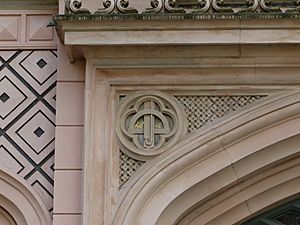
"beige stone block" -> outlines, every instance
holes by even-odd
[[[206,179],[204,179],[196,185],[192,187],[187,191],[183,193],[178,197],[164,210],[163,214],[155,225],[175,224],[177,218],[173,215],[178,215],[189,210],[191,206],[199,206],[191,214],[187,216],[184,220],[188,220],[195,215],[202,213],[211,208],[210,206],[218,203],[231,196],[238,191],[238,188],[234,189],[233,187],[229,192],[224,192],[220,195],[214,198],[214,200],[207,202],[208,197],[216,194],[216,192],[221,189],[236,182],[236,176],[231,166],[228,167]]]
[[[147,87],[140,85],[141,83],[145,83],[149,84],[158,85],[166,84],[172,86],[171,91],[179,87],[174,86],[180,84],[180,85],[189,84],[197,85],[212,84],[252,84],[256,83],[255,68],[194,68],[187,69],[177,68],[161,68],[155,69],[153,68],[141,69],[97,69],[96,71],[97,75],[96,79],[100,82],[103,80],[109,80],[113,84],[117,84],[121,85],[128,84],[139,84],[138,88],[142,90]],[[141,74],[145,77],[141,80]],[[176,67],[175,63],[173,67]],[[199,87],[196,88],[199,90]],[[158,60],[162,61],[161,59]]]
[[[240,34],[240,30],[198,30],[170,31],[166,30],[158,31],[150,31],[145,31],[104,31],[74,32],[70,31],[65,33],[65,44],[70,45],[132,45],[139,45],[143,44],[147,45],[152,44],[196,44],[228,44],[239,43]]]
[[[56,127],[56,137],[55,150],[56,148],[55,155],[55,169],[80,169],[82,168],[83,136],[83,127],[73,127],[66,126],[68,127]]]
[[[74,83],[76,82],[58,82],[57,85],[57,112],[56,123],[58,126],[63,125],[83,125],[84,94],[84,83],[80,82]]]
[[[212,206],[211,208],[204,213],[200,215],[191,222],[190,225],[198,225],[202,224],[217,225],[233,225],[232,221],[236,221],[236,217],[240,217],[242,218],[250,214],[249,210],[244,202],[243,195],[242,197],[241,193],[238,193],[234,195],[225,200],[224,201]]]
[[[147,222],[155,219],[159,217],[159,215],[162,211],[163,206],[168,205],[174,200],[174,196],[178,196],[182,193],[201,181],[206,179],[215,174],[222,169],[227,167],[231,164],[224,151],[223,150],[212,155],[204,157],[204,159],[196,164],[188,170],[183,172],[178,176],[160,189],[159,193],[152,197],[151,202],[144,206],[146,211],[151,212],[151,214],[145,214],[139,219],[143,224],[147,224]],[[234,182],[235,178],[230,167],[228,172],[229,178],[224,178],[224,182],[227,183]],[[201,199],[206,197],[200,195],[196,197]],[[213,187],[208,188],[213,192]],[[202,151],[205,152],[205,146]],[[210,194],[206,192],[207,196]],[[159,188],[154,186],[152,187]]]
[[[266,23],[268,28],[293,28],[291,29],[300,27],[299,26],[299,21],[297,20],[286,18],[277,19],[273,19],[269,18],[269,19],[262,23],[260,21],[259,23],[257,19],[243,19],[239,21],[241,26],[241,27],[250,29],[257,28],[265,29],[266,27]]]
[[[73,63],[70,63],[70,59],[68,57],[67,48],[65,47],[60,43],[58,47],[58,55],[59,59],[58,64],[58,69],[57,80],[60,81],[84,81],[85,79],[85,62],[82,60],[77,60]]]
[[[257,152],[268,146],[295,135],[299,132],[299,126],[300,118],[291,120],[273,127],[257,133],[228,147],[226,147],[226,151],[232,163],[234,163],[252,154],[256,153],[254,157],[256,157]],[[264,160],[259,158],[252,160],[249,158],[245,160],[253,161],[253,165],[249,161],[249,166],[254,167],[259,164],[260,160]],[[243,163],[241,164],[236,164],[237,168],[241,169],[240,174],[241,175],[245,173],[241,171],[246,171],[250,168],[243,167]],[[278,157],[282,154],[288,154],[288,152],[278,152],[279,155],[276,156],[275,151],[274,152],[273,157]],[[265,154],[268,154],[268,150],[266,150],[266,153],[260,153],[262,158]],[[238,135],[239,131],[238,130],[233,134]],[[268,122],[266,120],[261,122]],[[225,142],[226,140],[222,141]]]
[[[299,69],[297,68],[274,68],[270,67],[264,68],[258,68],[260,67],[256,68],[256,82],[259,84],[270,84],[270,82],[283,85],[286,84],[293,84],[295,85],[300,83],[300,78]]]
[[[54,215],[53,218],[53,225],[81,225],[82,216],[80,215]]]
[[[291,57],[300,56],[300,46],[296,45],[291,45],[287,44],[287,45],[282,44],[276,45],[271,45],[268,44],[264,45],[241,45],[240,48],[241,56],[258,57],[258,56],[262,57],[266,56],[273,57],[276,61],[276,57],[279,56],[280,57],[289,56]]]
[[[296,30],[280,29],[274,30],[276,29],[270,29],[268,30],[241,30],[240,37],[240,41],[241,43],[250,44],[261,43],[259,44],[285,43],[299,43],[300,41],[300,32],[297,28]]]
[[[300,136],[296,136],[272,145],[264,149],[237,162],[232,165],[238,177],[242,178],[246,176],[250,173],[261,169],[271,164],[273,164],[285,158],[291,157],[299,152],[300,140]]]
[[[53,214],[70,213],[82,213],[81,207],[82,209],[81,204],[82,200],[81,199],[82,175],[82,171],[70,170],[65,170],[61,171],[56,169],[54,180],[54,207]]]
[[[226,225],[231,225],[236,223],[236,222],[241,220],[246,217],[250,216],[251,213],[250,212],[248,208],[246,203],[242,203],[234,207],[229,211],[224,214],[220,215],[220,216],[213,219],[208,223],[205,225],[221,225],[219,224]],[[199,225],[198,223],[197,225]]]
[[[247,200],[247,204],[251,212],[254,213],[259,211],[267,207],[270,207],[275,204],[279,204],[280,206],[280,201],[282,201],[296,195],[297,194],[299,194],[300,180],[299,176],[298,178],[293,179],[286,182],[278,185],[274,187],[270,187],[267,191],[262,192]]]
[[[286,183],[290,182],[295,179],[299,178],[300,165],[298,165],[287,169],[281,168],[281,171],[278,172],[274,174],[270,175],[266,172],[265,173],[261,172],[260,175],[261,175],[260,180],[256,181],[254,180],[252,185],[246,184],[249,182],[241,183],[240,185],[243,194],[245,198],[246,199],[250,199],[254,197],[254,199],[256,195],[260,195],[264,192],[266,192],[270,189],[275,188],[276,190],[276,186]],[[288,190],[287,193],[289,192]]]
[[[236,57],[240,56],[240,46],[234,45],[200,45],[195,46],[185,45],[173,46],[175,47],[170,48],[170,46],[159,46],[159,48],[156,46],[122,46],[110,47],[106,46],[96,47],[89,47],[85,53],[86,57],[111,58],[124,58],[128,57],[147,58],[151,57],[156,58],[166,58],[170,57],[174,60],[174,57],[182,57],[190,59],[195,57],[203,57],[211,59],[212,56],[221,57],[226,57],[224,56],[232,57]]]

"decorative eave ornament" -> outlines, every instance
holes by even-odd
[[[129,7],[129,0],[103,0],[103,4],[104,8],[102,8],[98,9],[95,13],[96,15],[99,14],[135,14],[139,12],[136,9]]]
[[[300,0],[287,1],[282,3],[283,4],[274,4],[274,1],[268,0],[261,0],[260,4],[262,9],[267,12],[299,12],[300,10]]]
[[[300,12],[300,0],[240,0],[236,1],[232,0],[150,0],[150,4],[151,8],[147,8],[142,12],[148,14],[166,13],[201,14],[207,14],[230,13],[236,14],[239,13],[279,12],[284,13]],[[138,11],[130,6],[130,0],[102,0],[103,8],[98,9],[95,13],[96,15],[115,14],[138,14]],[[88,9],[81,8],[82,4],[82,0],[66,0],[66,14],[91,14]],[[190,7],[183,7],[188,5]]]
[[[180,7],[181,8],[176,7],[176,0],[151,0],[150,3],[150,4],[152,8],[147,8],[145,12],[146,13],[185,13],[185,11],[184,9]]]
[[[66,14],[90,14],[90,11],[88,9],[82,8],[81,9],[82,5],[82,0],[66,0],[65,5],[66,10]]]
[[[212,0],[212,5],[213,9],[217,12],[227,12],[234,13],[253,12],[258,8],[259,4],[259,0],[246,0],[244,6],[236,7],[225,6],[225,0]]]

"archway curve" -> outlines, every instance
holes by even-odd
[[[296,135],[260,150],[259,154],[255,154],[245,158],[242,162],[246,167],[250,164],[259,164],[255,161],[263,155],[259,162],[262,166],[256,170],[251,170],[246,175],[247,179],[241,178],[239,180],[229,179],[230,173],[230,168],[225,168],[201,182],[193,186],[173,200],[164,210],[155,225],[177,224],[175,225],[196,225],[203,224],[228,225],[239,224],[248,218],[268,208],[286,201],[286,199],[293,199],[299,194],[300,174],[300,135]],[[284,157],[273,157],[277,154],[284,150]],[[237,171],[241,169],[237,167],[233,170]]]
[[[16,221],[15,220],[4,208],[0,206],[0,224],[3,225],[17,225]]]
[[[16,222],[16,224],[21,225],[51,225],[51,220],[50,215],[44,204],[38,195],[33,190],[31,186],[24,180],[16,175],[6,168],[0,165],[0,201],[1,207],[7,211]]]
[[[289,158],[294,158],[300,150],[292,148],[286,155],[284,151],[279,151],[261,165],[253,167],[249,163],[245,168],[244,164],[250,156],[259,158],[261,152],[268,147],[297,135],[300,131],[299,127],[300,121],[300,92],[294,92],[273,97],[231,117],[221,121],[213,126],[187,137],[167,152],[145,165],[144,169],[137,174],[128,184],[123,194],[123,199],[115,216],[114,225],[157,225],[159,218],[167,207],[179,196],[197,184],[202,183],[214,175],[222,172],[227,173],[227,180],[223,186],[216,185],[216,189],[207,194],[207,198],[211,198],[226,189],[251,177],[251,174],[256,174],[269,167]]]

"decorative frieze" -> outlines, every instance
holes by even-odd
[[[300,1],[298,0],[259,0],[150,0],[149,4],[151,7],[141,11],[144,13],[192,13],[190,14],[199,13],[206,13],[210,14],[225,13],[241,13],[250,12],[254,13],[265,12],[278,12],[285,13],[298,12],[300,9]],[[103,8],[98,9],[94,14],[138,14],[137,10],[129,6],[130,4],[129,0],[102,0]],[[81,0],[67,0],[66,5],[66,14],[90,14],[90,11],[81,7]]]

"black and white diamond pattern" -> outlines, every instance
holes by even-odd
[[[36,98],[36,97],[11,71],[7,68],[2,66],[0,72],[0,100],[0,128],[2,129],[10,123],[17,116],[19,112],[23,110],[31,104]]]
[[[5,166],[17,174],[23,177],[37,192],[43,200],[51,213],[53,206],[54,145],[56,90],[55,91],[56,80],[57,56],[55,51],[45,50],[36,50],[34,51],[0,51],[0,164]]]
[[[40,94],[41,94],[52,84],[56,81],[57,63],[57,57],[55,52],[45,51],[24,51],[14,60],[13,60],[11,64],[16,71]]]

